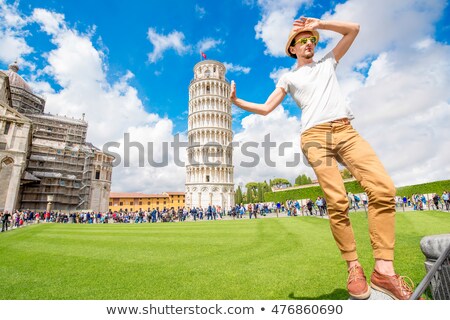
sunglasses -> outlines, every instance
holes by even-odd
[[[308,40],[310,40],[312,44],[316,44],[317,42],[317,37],[315,36],[309,36],[311,37],[302,38],[298,39],[295,43],[294,41],[293,47],[294,46],[298,43],[302,43],[300,44],[302,45],[306,44]]]

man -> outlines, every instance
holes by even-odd
[[[247,210],[248,208],[249,214],[249,219],[253,218],[252,217],[253,212],[253,208],[252,204],[249,204]]]
[[[217,211],[216,206],[212,206],[212,209],[211,214],[213,219],[216,220],[217,216]]]
[[[279,202],[277,202],[276,207],[276,215],[278,219],[279,215],[279,214],[281,210],[281,203]]]
[[[355,207],[356,209],[354,210],[359,209],[360,209],[359,205],[360,199],[357,195],[354,194],[353,196]]]
[[[432,199],[436,210],[439,210],[439,204],[440,198],[438,194],[437,193],[435,194],[434,195]]]
[[[239,210],[240,219],[242,219],[245,213],[245,208],[243,204],[241,203]]]
[[[306,205],[309,212],[309,216],[310,214],[312,217],[313,202],[312,203],[311,199],[308,199],[307,203]]]
[[[395,299],[408,299],[413,291],[405,283],[404,279],[396,274],[393,267],[395,235],[395,189],[392,181],[370,145],[352,128],[350,122],[354,117],[340,90],[335,71],[337,64],[351,46],[359,31],[359,25],[355,23],[336,21],[323,21],[318,19],[302,17],[294,23],[285,47],[286,54],[296,60],[296,68],[281,77],[275,89],[264,104],[257,104],[236,98],[236,86],[233,81],[230,97],[233,103],[244,110],[262,115],[266,115],[275,109],[289,93],[302,110],[302,125],[301,146],[305,155],[315,172],[326,199],[331,229],[342,257],[347,262],[348,274],[347,288],[351,296],[358,299],[367,299],[370,295],[370,288],[367,283],[363,270],[358,260],[354,235],[348,215],[349,209],[345,187],[337,165],[338,161],[344,164],[360,183],[369,197],[369,229],[375,262],[374,270],[371,277],[371,287],[386,293]],[[341,33],[342,37],[335,47],[318,62],[313,60],[320,29]]]
[[[197,211],[195,207],[194,206],[191,210],[191,212],[190,212],[195,222],[197,219]]]
[[[327,204],[325,198],[322,197],[323,206],[324,214],[327,215]]]
[[[254,204],[252,208],[253,208],[253,215],[256,220],[257,218],[257,213],[259,212],[260,208],[261,205],[259,203],[255,203],[257,204]]]
[[[354,204],[354,199],[352,193],[347,192],[347,197],[349,205],[350,210],[351,209],[354,209],[356,212],[356,208]]]
[[[447,212],[449,209],[449,205],[450,203],[449,198],[450,200],[449,193],[447,191],[443,191],[445,192],[443,193],[442,198],[445,204]]]
[[[8,211],[5,211],[2,216],[1,221],[2,219],[2,227],[1,232],[5,232],[8,231],[9,222],[11,215]]]
[[[212,208],[211,204],[209,204],[207,210],[207,220],[212,220]]]
[[[320,216],[323,216],[323,201],[321,197],[319,196],[318,196],[316,201],[315,203],[319,210]]]

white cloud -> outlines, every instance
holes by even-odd
[[[424,38],[426,39],[421,39],[421,40],[413,44],[414,48],[419,49],[426,49],[433,45],[435,45],[435,41],[431,38]]]
[[[180,55],[182,55],[190,51],[190,46],[183,43],[185,37],[183,33],[175,30],[167,35],[158,34],[154,28],[148,28],[148,39],[152,44],[154,48],[152,52],[148,54],[148,58],[151,63],[154,63],[162,58],[163,54],[166,50],[173,49]]]
[[[300,118],[292,116],[281,105],[267,116],[262,116],[254,114],[248,116],[242,119],[242,131],[235,134],[234,141],[240,145],[234,148],[233,161],[235,168],[235,186],[244,185],[249,182],[256,181],[262,181],[280,177],[293,181],[299,174],[304,173],[311,177],[315,177],[310,167],[305,165],[305,161],[300,149]],[[264,146],[263,143],[266,139],[272,143],[274,147]]]
[[[262,12],[262,18],[255,27],[256,35],[256,39],[261,39],[266,46],[265,54],[280,57],[285,56],[284,48],[289,32],[291,29],[294,18],[297,18],[297,13],[300,7],[311,2],[310,0],[261,0],[257,2]]]
[[[198,42],[196,46],[197,47],[197,51],[202,52],[206,52],[206,51],[216,47],[221,44],[223,44],[223,41],[219,39],[220,40],[216,40],[211,38],[207,38]]]
[[[450,130],[447,123],[450,118],[450,94],[447,87],[450,82],[450,64],[447,59],[450,54],[450,46],[436,45],[423,52],[423,50],[411,50],[407,55],[397,52],[384,53],[373,63],[364,87],[354,93],[350,96],[357,119],[354,124],[360,131],[374,146],[398,185],[403,185],[408,183],[421,182],[449,177],[450,170],[446,164],[450,155],[450,151],[446,148],[440,148],[442,137],[450,135]],[[429,171],[424,175],[424,167]],[[417,175],[413,172],[423,172]]]
[[[337,70],[342,90],[347,96],[356,117],[353,124],[372,145],[397,185],[402,185],[450,178],[450,168],[447,164],[450,157],[450,150],[444,146],[450,131],[448,124],[450,117],[450,95],[448,88],[450,81],[450,46],[437,42],[434,38],[435,24],[442,14],[446,5],[445,1],[418,1],[408,0],[392,2],[385,0],[375,2],[368,0],[357,0],[339,4],[330,12],[323,15],[322,19],[353,21],[361,23],[361,30],[353,46],[340,62]],[[283,7],[281,1],[258,1],[263,16],[255,28],[257,38],[262,39],[266,46],[266,54],[274,56],[284,56],[284,38],[277,35],[288,33],[292,20],[303,1],[297,1]],[[327,46],[316,54],[317,59],[333,48],[341,36],[332,32],[321,31],[322,41]],[[280,176],[293,177],[292,170],[281,165],[276,170]],[[286,69],[273,69],[269,76],[276,82]],[[253,136],[246,126],[240,134]],[[281,125],[284,131],[286,126],[278,124],[278,129],[274,125],[272,131],[277,131]],[[261,128],[271,128],[269,123],[260,124]],[[243,179],[237,175],[236,180]],[[260,174],[264,176],[264,170]]]
[[[66,89],[72,87],[71,84],[83,86],[85,84],[89,85],[94,82],[98,86],[105,81],[105,75],[101,52],[94,47],[91,40],[87,35],[83,35],[74,29],[69,29],[63,22],[61,15],[41,9],[37,9],[32,13],[35,20],[47,34],[51,36],[51,41],[58,47],[45,55],[49,63],[45,71],[54,77],[61,86]],[[59,24],[61,29],[56,29]]]
[[[112,190],[117,191],[138,191],[152,193],[167,191],[182,191],[184,187],[184,169],[175,165],[173,150],[168,150],[168,166],[161,168],[149,166],[147,154],[149,143],[155,146],[155,154],[161,154],[162,142],[173,142],[173,125],[171,120],[145,111],[142,102],[138,97],[137,90],[128,83],[135,76],[129,70],[113,83],[106,80],[107,66],[105,62],[105,54],[93,45],[94,28],[83,34],[67,25],[63,15],[42,9],[35,9],[32,17],[49,36],[56,48],[45,54],[48,64],[43,71],[63,88],[56,93],[47,82],[33,81],[34,87],[39,87],[46,96],[46,112],[65,115],[69,117],[80,118],[84,112],[88,125],[88,141],[101,148],[106,142],[120,142],[120,148],[109,148],[109,150],[118,154],[122,161],[113,171]],[[138,142],[145,147],[143,157],[145,167],[139,167],[139,157],[137,148],[130,148],[130,166],[125,168],[124,161],[125,148],[124,139],[126,132],[132,142]],[[183,160],[184,153],[180,156]],[[159,160],[155,155],[155,161]]]
[[[22,16],[18,10],[18,4],[17,2],[11,5],[7,4],[4,0],[0,0],[0,18],[4,27],[21,27],[25,25],[26,25],[26,19]]]
[[[242,3],[245,5],[252,7],[254,7],[257,0],[242,0]]]
[[[445,7],[445,1],[376,1],[361,0],[347,2],[336,6],[333,11],[324,15],[324,19],[350,20],[361,23],[361,31],[353,46],[339,64],[338,73],[342,89],[348,97],[356,117],[353,124],[372,145],[398,185],[449,178],[450,168],[447,164],[450,154],[446,144],[450,131],[448,124],[450,117],[450,97],[448,90],[450,73],[449,46],[438,42],[434,37],[435,24]],[[32,79],[31,84],[47,96],[47,111],[77,118],[84,112],[89,123],[88,139],[98,146],[108,141],[117,141],[124,145],[124,132],[130,133],[131,140],[140,142],[148,150],[148,142],[153,142],[156,151],[162,149],[162,142],[173,142],[173,124],[171,120],[145,111],[136,89],[129,84],[134,74],[129,70],[114,82],[107,81],[106,49],[94,46],[95,28],[83,34],[67,25],[62,14],[36,8],[31,19],[21,16],[16,7],[6,5],[0,0],[0,60],[7,62],[30,53],[34,50],[26,42],[26,32],[21,29],[32,21],[36,21],[49,36],[55,48],[43,56],[49,62],[44,71],[62,88],[57,92],[46,82],[40,82],[38,77]],[[302,164],[292,168],[285,165],[300,153],[299,142],[300,121],[281,106],[266,117],[250,115],[242,119],[242,131],[235,133],[235,140],[241,143],[252,141],[258,143],[259,147],[247,150],[258,154],[261,163],[250,169],[239,165],[252,159],[237,148],[234,154],[236,184],[282,177],[292,180],[301,172],[313,176],[311,169]],[[185,169],[174,165],[174,152],[169,148],[167,168],[156,168],[148,165],[139,169],[137,149],[131,149],[131,168],[116,167],[113,172],[113,190],[118,191],[139,191],[152,193],[164,191],[183,191]],[[284,56],[284,42],[298,9],[308,1],[261,1],[262,19],[255,28],[257,37],[266,43],[266,55]],[[150,27],[148,37],[155,49],[148,55],[150,63],[158,61],[167,50],[173,49],[180,55],[189,52],[190,46],[184,44],[184,34],[175,30],[164,36]],[[282,142],[294,143],[284,157],[278,154],[279,149],[272,147],[271,160],[277,163],[275,169],[264,163],[262,141],[268,132],[279,147]],[[322,40],[327,46],[316,55],[321,56],[336,43],[339,35],[323,32]],[[274,68],[269,76],[275,83],[287,68]],[[206,39],[199,44],[213,48],[220,44],[222,40]],[[229,68],[249,68],[230,64]],[[123,148],[115,151],[123,158]],[[181,150],[181,159],[186,155]],[[239,110],[233,107],[234,114]]]
[[[446,164],[450,155],[450,149],[436,147],[436,142],[449,135],[450,131],[445,119],[450,119],[450,94],[447,89],[450,82],[450,46],[435,42],[433,38],[435,23],[442,13],[446,4],[444,1],[379,1],[375,3],[367,0],[347,2],[336,6],[333,14],[327,14],[322,17],[328,19],[358,21],[362,26],[357,39],[338,67],[338,72],[356,117],[354,125],[372,145],[393,177],[396,186],[449,178],[450,169]],[[366,78],[354,70],[353,66],[364,61],[369,57],[375,57],[369,59]],[[335,34],[324,51],[330,50],[340,36]]]
[[[288,68],[274,68],[270,74],[269,77],[273,80],[275,84],[278,82],[282,75],[290,71],[290,69]]]
[[[199,17],[201,19],[205,16],[206,12],[205,8],[200,6],[201,5],[196,4],[195,7],[195,11],[197,15],[197,17]]]
[[[341,66],[346,69],[350,69],[358,62],[362,60],[369,55],[377,55],[385,51],[400,51],[406,54],[411,48],[412,44],[432,37],[435,29],[434,23],[438,20],[443,11],[446,4],[443,0],[432,1],[422,0],[418,1],[410,0],[406,0],[391,2],[384,0],[377,1],[375,5],[371,0],[360,0],[358,1],[349,1],[337,5],[332,13],[326,13],[321,18],[325,20],[331,20],[331,19],[356,22],[361,25],[360,32],[350,50],[342,61]],[[331,32],[321,32],[323,38],[327,43],[326,52],[332,49],[341,37],[339,34]]]
[[[32,20],[39,22],[42,30],[43,31],[51,35],[55,35],[59,32],[68,31],[64,20],[65,18],[63,14],[61,14],[43,9],[35,9],[33,11]]]
[[[131,144],[125,144],[125,137],[119,140],[120,146],[119,148],[110,147],[109,150],[119,155],[120,165],[114,168],[113,173],[113,189],[116,191],[133,192],[137,191],[142,192],[153,193],[167,191],[183,191],[185,179],[185,167],[176,164],[186,162],[186,148],[181,148],[176,151],[171,145],[174,141],[173,130],[173,124],[171,120],[166,118],[162,119],[155,117],[154,121],[148,124],[139,126],[131,126],[127,131]],[[179,141],[187,141],[186,136],[181,135]],[[140,144],[141,151],[135,144]],[[128,156],[129,165],[125,162]]]
[[[55,91],[51,86],[51,84],[45,81],[41,81],[36,78],[38,77],[32,76],[30,81],[27,81],[27,82],[36,94],[41,95],[45,99],[47,98],[47,94],[51,94],[55,93]]]
[[[22,66],[26,66],[32,69],[34,68],[34,64],[27,62],[26,64],[23,57],[33,52],[33,48],[27,44],[24,38],[28,33],[22,29],[27,25],[27,21],[25,17],[22,16],[17,7],[19,3],[14,3],[13,5],[9,5],[2,0],[0,0],[0,61],[1,61],[7,64],[14,62],[16,60]]]
[[[32,52],[34,50],[29,46],[28,46],[23,38],[19,38],[13,33],[6,31],[0,31],[0,61],[7,63],[12,63],[17,59],[20,64],[24,66],[22,57]]]
[[[245,112],[244,110],[237,107],[233,105],[231,111],[232,116],[233,118],[233,122],[240,121],[239,119],[239,115],[243,114]]]
[[[245,67],[238,65],[234,65],[231,63],[225,62],[223,63],[227,70],[227,72],[241,74],[239,73],[248,74],[251,70],[251,68],[249,67]]]

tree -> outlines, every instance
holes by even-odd
[[[264,182],[263,182],[259,184],[260,188],[261,196],[260,194],[261,199],[260,202],[265,202],[265,193],[270,192],[272,191],[270,187],[269,186],[265,180]],[[259,190],[258,191],[259,193]]]
[[[276,186],[274,187],[281,188],[290,187],[291,185],[291,184],[287,179],[281,178],[276,178],[272,180],[271,181],[271,187]]]
[[[242,191],[240,187],[239,185],[235,193],[235,203],[238,204],[244,203],[243,202],[243,196]]]
[[[253,192],[251,188],[247,188],[247,194],[246,201],[247,203],[251,203],[255,202],[253,200]]]
[[[250,189],[255,193],[258,187],[258,183],[256,182],[250,182],[245,185],[245,186],[247,190]]]
[[[258,183],[257,194],[257,202],[260,203],[264,201],[263,194],[264,185],[262,183]]]
[[[257,200],[258,184],[260,183],[254,182],[250,182],[245,185],[245,186],[247,190],[247,203],[252,203]]]
[[[310,178],[304,174],[300,175],[295,179],[295,185],[303,185],[312,184],[312,182],[311,178]]]
[[[344,168],[344,169],[340,171],[341,175],[343,179],[349,179],[353,177],[351,173],[348,169]]]
[[[252,200],[253,201],[260,203],[265,201],[264,198],[264,193],[272,191],[266,181],[263,182],[257,182],[259,183],[252,182],[247,184],[246,186],[247,190],[251,190]],[[249,192],[246,193],[249,194]]]
[[[272,191],[270,187],[265,180],[262,184],[263,186],[263,190],[264,194],[266,192],[270,192]]]

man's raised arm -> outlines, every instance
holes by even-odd
[[[333,31],[339,33],[343,35],[342,39],[341,39],[332,51],[337,62],[343,57],[350,47],[359,32],[360,27],[358,23],[340,21],[328,20],[330,21],[313,18],[300,17],[302,18],[294,21],[294,27],[303,28],[307,28],[327,30]]]
[[[286,93],[283,88],[278,87],[273,91],[264,104],[259,104],[246,101],[242,99],[237,98],[236,93],[236,86],[234,81],[232,81],[231,86],[231,94],[230,96],[231,102],[240,108],[247,111],[265,116],[271,112],[282,102],[286,95]]]

